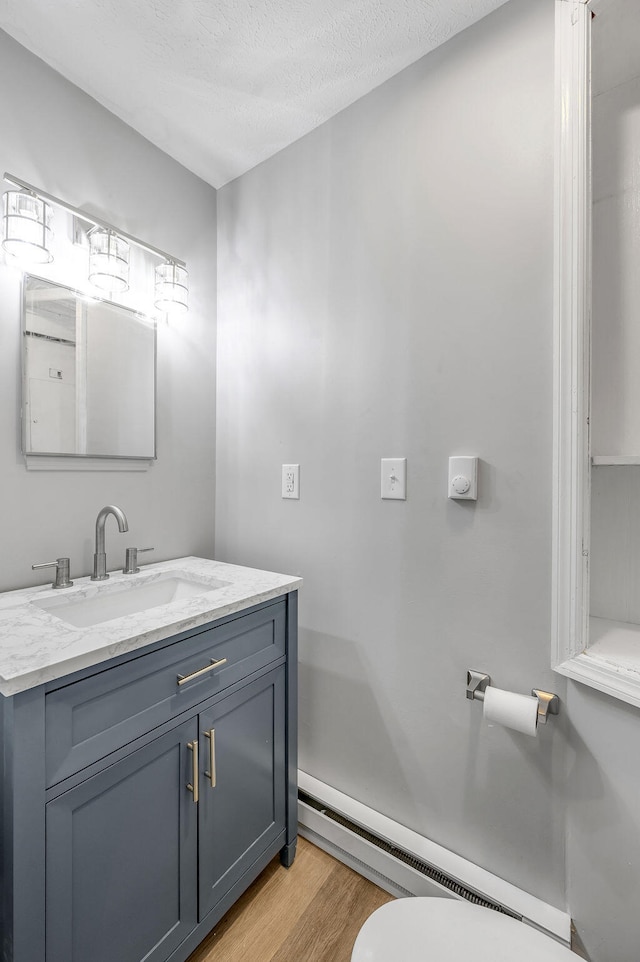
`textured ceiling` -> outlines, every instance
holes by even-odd
[[[178,161],[217,188],[294,141],[455,34],[503,4],[506,0],[54,0],[0,0],[0,27],[26,47]]]

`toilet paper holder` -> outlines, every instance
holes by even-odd
[[[533,688],[530,694],[538,699],[538,710],[537,715],[539,724],[546,724],[549,715],[559,715],[560,698],[555,694]],[[485,689],[491,685],[491,678],[488,674],[467,669],[467,678],[466,697],[471,700],[477,700],[484,701]]]

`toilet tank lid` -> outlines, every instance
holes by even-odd
[[[386,962],[390,959],[409,962],[466,962],[471,958],[476,962],[535,962],[572,962],[576,957],[569,949],[526,924],[495,911],[460,900],[434,897],[399,898],[382,906],[372,914],[361,929],[354,946],[351,962]]]

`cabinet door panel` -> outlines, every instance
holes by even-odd
[[[186,785],[192,780],[192,754],[186,744],[198,737],[195,719],[181,725],[47,804],[47,962],[154,962],[166,958],[196,925],[197,807]]]
[[[202,777],[200,800],[199,889],[200,919],[205,916],[285,827],[284,668],[269,673],[200,715],[200,750],[205,770],[210,771],[209,759],[210,741],[205,732],[215,731],[215,787],[211,786],[211,777]]]

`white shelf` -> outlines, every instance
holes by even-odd
[[[589,620],[589,631],[590,635],[588,653],[593,657],[598,657],[619,668],[630,670],[640,674],[640,625],[604,619],[592,616]]]
[[[555,670],[568,677],[581,682],[635,706],[640,707],[640,625],[590,617],[589,622],[589,633],[590,637],[588,649],[557,666]]]
[[[640,456],[610,455],[605,455],[601,456],[592,456],[591,461],[593,466],[614,465],[640,465]]]

